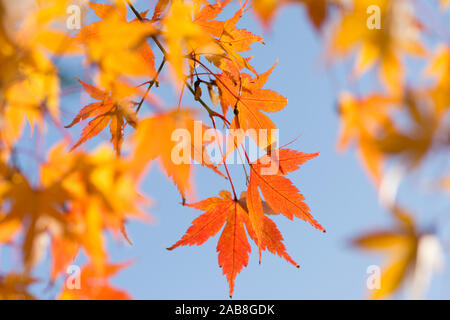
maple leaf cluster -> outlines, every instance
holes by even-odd
[[[127,292],[112,285],[109,278],[130,265],[130,261],[112,262],[107,249],[108,235],[131,242],[125,224],[133,218],[147,223],[152,219],[144,208],[151,202],[138,188],[150,167],[156,160],[181,195],[182,204],[202,211],[185,233],[169,250],[182,246],[201,245],[221,231],[217,246],[218,262],[229,285],[229,296],[233,295],[237,276],[248,263],[251,250],[249,239],[256,244],[260,262],[263,250],[277,255],[295,266],[300,266],[288,255],[281,233],[271,217],[279,214],[289,219],[300,218],[321,232],[326,232],[312,215],[303,195],[287,176],[318,155],[281,147],[271,115],[287,107],[287,98],[265,86],[277,63],[262,72],[254,67],[250,53],[254,46],[264,44],[263,38],[242,27],[241,18],[251,9],[265,27],[270,29],[277,12],[286,6],[301,5],[305,10],[316,33],[324,38],[332,63],[354,55],[355,65],[348,78],[355,82],[373,68],[377,69],[381,87],[367,94],[343,92],[339,98],[340,130],[337,147],[342,150],[353,144],[361,156],[362,162],[378,191],[383,194],[386,164],[396,160],[409,172],[418,169],[428,157],[450,145],[448,118],[450,103],[450,48],[448,42],[437,42],[433,51],[425,45],[424,34],[432,31],[416,15],[412,1],[376,0],[346,1],[342,0],[255,0],[251,1],[161,0],[143,12],[128,0],[77,2],[81,14],[95,16],[94,22],[81,24],[79,30],[67,30],[67,8],[74,3],[70,0],[28,0],[21,4],[0,0],[0,204],[0,244],[16,248],[20,254],[17,270],[0,275],[0,299],[33,299],[29,287],[42,280],[33,277],[33,272],[48,251],[52,254],[48,282],[52,285],[65,276],[66,268],[82,255],[86,257],[79,291],[64,286],[57,297],[63,299],[130,299]],[[374,297],[381,298],[392,294],[418,259],[423,237],[411,215],[393,200],[385,204],[398,222],[398,228],[361,237],[354,242],[360,246],[393,252],[391,262],[382,277],[387,284]],[[219,138],[182,141],[181,148],[190,154],[182,163],[174,162],[174,151],[181,146],[172,136],[180,128],[194,138],[202,118],[210,122],[200,125],[201,131],[220,128],[244,131],[265,154],[251,162],[242,134],[228,139],[224,150]],[[229,191],[215,191],[210,198],[195,203],[194,163],[201,165],[215,178],[228,180]],[[426,73],[433,81],[413,87],[406,80],[405,55],[413,55],[428,62]],[[239,196],[237,177],[231,175],[226,159],[235,151],[244,156],[245,174]],[[33,156],[38,170],[25,170],[18,159],[30,154],[22,145],[29,127],[36,142]],[[91,101],[69,110],[63,108],[65,95],[80,88]],[[157,94],[160,84],[166,84],[179,94],[177,106],[167,106]],[[78,78],[66,74],[61,60],[81,59],[86,72]],[[61,138],[43,157],[40,139],[53,130],[61,132]],[[377,6],[381,18],[381,28],[366,28],[368,6]],[[217,145],[222,160],[213,164],[208,149]],[[195,99],[197,107],[186,107],[183,103],[185,92]],[[439,188],[449,188],[448,176],[437,178]],[[81,133],[74,142],[71,137],[71,129],[81,128]],[[91,148],[92,141],[104,140],[105,133],[110,141]],[[438,12],[444,11],[448,1],[441,1]],[[408,123],[406,127],[398,122],[398,116]]]
[[[125,299],[130,297],[125,291],[112,287],[108,279],[130,263],[116,264],[110,261],[106,246],[108,233],[131,242],[125,228],[130,219],[151,220],[142,207],[150,202],[137,190],[149,164],[159,159],[162,169],[173,182],[185,203],[194,197],[193,162],[201,164],[218,177],[228,179],[231,191],[219,191],[219,196],[186,205],[205,211],[193,224],[184,237],[169,249],[184,245],[201,244],[224,228],[218,244],[219,264],[227,278],[232,296],[236,276],[248,262],[250,247],[248,237],[256,243],[261,259],[261,252],[267,250],[298,266],[286,251],[281,233],[268,215],[284,214],[288,219],[301,218],[323,232],[323,228],[312,216],[303,196],[285,175],[317,155],[279,148],[273,130],[278,129],[266,113],[281,111],[287,104],[287,99],[278,93],[264,87],[275,66],[260,75],[252,65],[248,52],[255,43],[263,43],[263,38],[239,27],[239,22],[246,10],[247,2],[235,7],[227,19],[217,19],[230,0],[211,4],[206,1],[158,1],[151,16],[149,11],[140,12],[129,1],[113,1],[109,3],[90,2],[82,10],[94,13],[98,19],[72,33],[64,29],[63,21],[69,1],[39,1],[21,21],[23,29],[2,29],[2,63],[11,67],[2,72],[2,95],[3,99],[1,136],[2,154],[0,239],[4,244],[20,246],[22,273],[5,275],[0,284],[6,298],[32,297],[26,289],[37,280],[31,276],[48,249],[51,254],[50,283],[56,282],[65,272],[69,265],[82,254],[89,260],[82,269],[81,290],[72,290],[65,286],[58,297],[62,299]],[[176,130],[184,129],[193,137],[202,112],[209,118],[214,129],[218,120],[227,128],[256,132],[251,137],[267,155],[251,163],[241,137],[220,151],[223,158],[220,163],[212,164],[206,148],[212,141],[190,142],[185,146],[191,151],[188,163],[174,163],[173,152],[177,145],[172,136]],[[62,124],[60,101],[63,96],[57,62],[60,56],[81,56],[85,64],[96,75],[90,79],[76,78],[77,83],[92,101],[80,109],[75,117],[67,124]],[[51,148],[47,156],[39,160],[37,178],[32,178],[17,162],[26,121],[42,135],[46,124],[63,132],[63,140]],[[235,150],[244,152],[251,171],[242,196],[237,198],[235,185],[225,160]],[[166,108],[152,88],[157,88],[163,75],[169,76],[171,85],[181,93],[179,106]],[[105,144],[93,149],[83,148],[90,139],[102,136],[104,131],[108,131],[111,147]],[[182,107],[184,89],[190,91],[199,103],[199,109]],[[73,143],[67,129],[83,126],[79,139]],[[7,8],[2,0],[1,12],[5,19],[19,8]],[[265,176],[263,168],[276,162],[279,171]],[[150,112],[142,111],[142,106],[149,107]],[[207,90],[209,98],[202,94],[202,89]],[[201,124],[201,130],[208,130],[208,126]]]

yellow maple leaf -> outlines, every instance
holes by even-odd
[[[150,23],[137,20],[127,21],[125,2],[121,1],[115,5],[90,3],[90,7],[102,20],[92,23],[83,27],[75,37],[75,41],[84,47],[89,61],[96,64],[100,67],[100,85],[109,91],[117,92],[120,86],[124,86],[123,81],[119,81],[122,76],[144,76],[153,78],[156,73],[154,63],[154,55],[152,49],[145,39],[156,33],[155,29]]]
[[[332,46],[335,53],[340,54],[347,54],[356,48],[358,52],[354,71],[356,76],[360,76],[376,63],[380,63],[379,70],[380,76],[386,87],[394,93],[399,93],[403,83],[403,69],[400,56],[405,53],[416,55],[422,55],[426,52],[420,41],[420,28],[411,13],[413,8],[411,3],[404,1],[382,0],[359,0],[352,1],[350,6],[342,10],[342,17],[334,32]]]
[[[450,109],[450,46],[439,46],[434,54],[432,59],[429,64],[426,70],[426,75],[430,76],[436,79],[436,84],[430,91],[431,98],[432,98],[436,108],[436,112],[439,114],[446,112]]]
[[[203,54],[213,53],[219,51],[220,53],[220,48],[214,42],[214,38],[207,34],[201,26],[193,21],[194,7],[182,1],[176,0],[171,4],[170,8],[163,21],[163,25],[165,29],[164,34],[168,49],[168,57],[173,69],[173,72],[177,83],[183,83],[186,77],[187,67],[187,63],[185,60],[185,55],[189,54],[194,50],[198,50]]]
[[[42,182],[46,185],[51,185],[61,180],[61,185],[70,197],[68,211],[65,216],[68,224],[71,228],[68,232],[59,235],[59,240],[66,240],[72,244],[77,243],[83,246],[95,267],[100,270],[104,267],[107,256],[106,252],[104,230],[110,231],[115,235],[124,235],[127,241],[124,224],[130,219],[138,219],[150,221],[149,217],[141,209],[141,205],[149,205],[149,200],[142,196],[136,189],[134,177],[127,171],[128,165],[121,159],[116,157],[112,149],[106,146],[101,146],[90,155],[79,152],[67,152],[66,146],[59,144],[50,151],[48,162],[41,167]]]
[[[338,141],[338,149],[343,150],[347,148],[350,143],[356,143],[360,157],[368,172],[376,184],[380,182],[384,158],[383,154],[377,149],[374,136],[378,129],[386,125],[391,122],[389,115],[392,104],[395,100],[387,96],[379,95],[375,94],[359,100],[349,93],[342,93],[340,99],[339,111],[341,116],[341,123]]]
[[[397,227],[392,230],[383,230],[372,232],[354,239],[353,244],[367,251],[383,252],[386,256],[386,263],[381,275],[379,286],[374,288],[370,296],[371,299],[381,299],[389,297],[396,291],[405,279],[406,275],[414,266],[416,260],[418,244],[420,237],[415,229],[415,225],[413,220],[409,213],[399,208],[394,208],[393,213],[397,223]]]

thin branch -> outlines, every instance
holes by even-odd
[[[158,80],[157,80],[164,66],[166,61],[165,57],[164,57],[161,63],[153,80],[151,81],[150,82],[148,87],[144,95],[138,105],[137,110],[136,108],[136,113],[138,113],[142,106],[146,98],[150,91],[153,86]]]

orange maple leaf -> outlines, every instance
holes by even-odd
[[[80,244],[75,241],[71,241],[67,239],[62,237],[54,236],[52,237],[51,254],[52,259],[51,272],[51,279],[54,281],[61,273],[66,271],[66,269],[75,259],[79,252],[80,248]]]
[[[256,78],[244,73],[238,74],[231,77],[227,73],[223,72],[218,78],[217,84],[221,95],[221,105],[225,114],[229,107],[233,107],[235,115],[231,125],[229,129],[240,130],[249,134],[255,141],[261,149],[265,149],[276,142],[275,125],[269,117],[262,112],[272,113],[282,110],[287,104],[287,99],[273,90],[263,88],[276,64],[267,71]],[[245,135],[241,135],[236,138],[228,139],[225,157],[242,144]]]
[[[115,5],[101,4],[90,2],[90,7],[101,19],[100,21],[84,26],[75,37],[75,41],[85,47],[87,55],[91,62],[97,63],[101,68],[102,76],[109,82],[117,82],[118,75],[141,76],[148,76],[152,77],[155,75],[154,56],[153,52],[149,44],[145,40],[146,37],[150,36],[156,32],[151,23],[143,23],[137,20],[127,21],[127,15],[125,2],[119,1]]]
[[[389,115],[397,100],[384,95],[375,94],[362,98],[357,98],[348,93],[342,93],[340,99],[339,111],[341,115],[341,124],[338,143],[338,149],[343,150],[348,147],[350,143],[356,142],[358,145],[358,151],[362,162],[373,181],[376,185],[380,182],[385,156],[376,146],[375,135],[380,129],[391,122]]]
[[[111,95],[100,89],[86,83],[78,79],[78,81],[82,84],[85,91],[93,98],[100,101],[88,105],[83,108],[74,119],[66,128],[71,128],[76,124],[88,118],[93,118],[84,129],[81,137],[72,148],[72,151],[88,140],[96,136],[109,125],[110,127],[111,139],[117,154],[120,154],[124,128],[128,124],[135,128],[137,119],[136,118],[134,113],[130,110],[133,103],[126,99],[117,102]]]
[[[260,238],[263,231],[261,227],[263,217],[261,200],[258,188],[260,189],[265,199],[275,214],[282,214],[292,220],[294,216],[308,222],[317,229],[325,232],[325,230],[312,216],[303,196],[290,180],[283,176],[289,172],[297,170],[302,164],[318,155],[318,153],[311,154],[307,154],[287,149],[281,149],[274,152],[270,155],[265,155],[257,161],[251,164],[250,180],[247,193],[247,203],[249,210],[249,214],[258,238]],[[265,171],[275,164],[278,165],[277,170],[269,173]]]
[[[196,7],[200,7],[195,13],[193,22],[198,25],[206,32],[215,37],[219,37],[222,35],[224,28],[224,22],[215,20],[225,7],[231,0],[220,1],[212,5],[203,0],[196,0]],[[206,4],[202,6],[201,4]]]
[[[227,279],[229,286],[229,294],[231,298],[234,292],[235,278],[248,263],[251,248],[246,235],[245,230],[256,243],[256,236],[249,217],[245,203],[245,192],[242,196],[240,200],[232,199],[231,194],[227,191],[221,191],[218,197],[213,197],[187,206],[205,211],[205,213],[196,218],[184,236],[167,250],[172,250],[180,246],[193,245],[201,245],[220,231],[225,223],[226,224],[223,230],[217,245],[218,257],[218,263]],[[282,257],[298,268],[298,264],[287,254],[281,234],[273,221],[265,216],[262,228],[263,234],[259,242],[260,246],[260,250],[267,250]]]

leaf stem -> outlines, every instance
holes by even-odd
[[[223,162],[228,178],[228,179],[230,182],[230,183],[234,197],[234,200],[238,200],[233,182],[232,181],[231,176],[226,163],[226,160],[223,161]],[[211,117],[211,119],[213,126],[214,130],[215,130],[218,141],[218,144],[219,148],[222,158],[224,157],[224,154],[221,147],[220,146],[220,142],[219,138],[217,134],[217,130],[215,122],[214,117]]]

